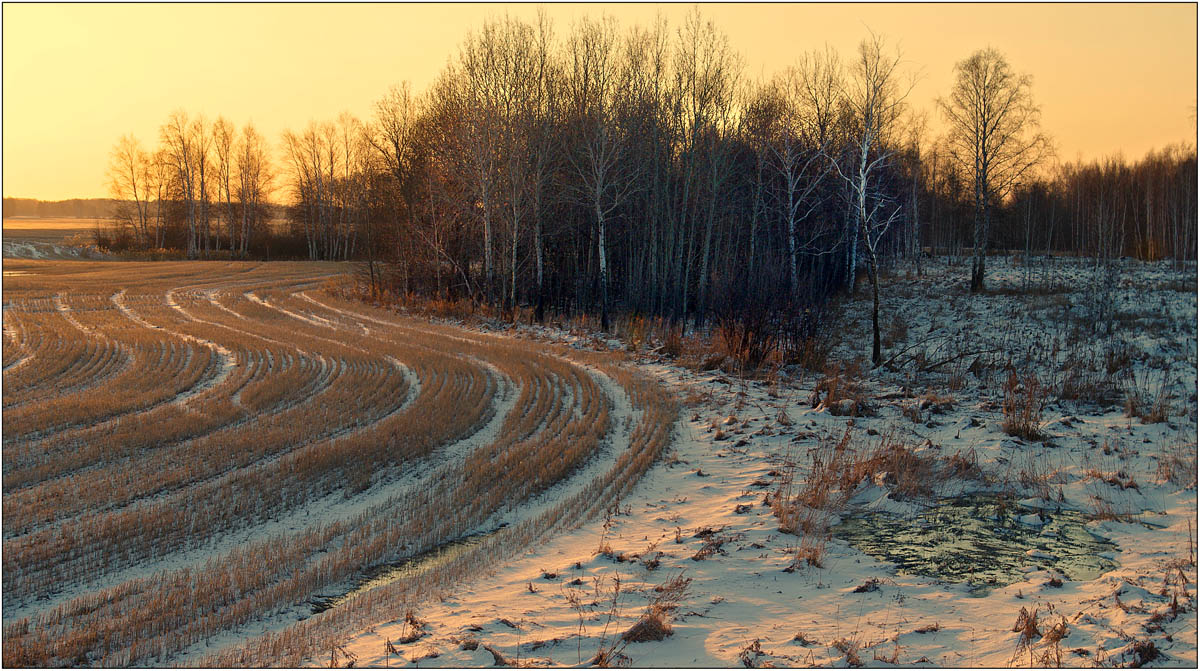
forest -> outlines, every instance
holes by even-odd
[[[272,142],[253,127],[174,112],[161,127],[157,147],[146,149],[130,135],[116,142],[109,171],[113,196],[121,203],[100,243],[110,249],[174,248],[193,258],[277,258],[361,261],[365,289],[375,298],[460,300],[508,317],[524,306],[540,320],[546,313],[599,315],[606,330],[611,312],[682,320],[745,319],[753,313],[793,334],[803,334],[828,298],[867,279],[878,294],[880,275],[900,259],[918,263],[923,254],[971,256],[970,289],[981,291],[987,254],[996,249],[1025,255],[1187,260],[1196,258],[1196,147],[1170,146],[1132,162],[1119,156],[1093,161],[1057,162],[1052,137],[1042,128],[1031,76],[1015,72],[1001,53],[989,47],[954,65],[955,82],[931,110],[917,109],[908,98],[918,72],[886,37],[869,34],[850,56],[822,47],[798,54],[794,67],[754,80],[726,35],[698,11],[680,24],[620,27],[613,18],[584,18],[560,35],[549,20],[495,19],[468,34],[435,83],[423,92],[398,83],[380,97],[368,118],[319,119]]]

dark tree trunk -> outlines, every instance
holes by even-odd
[[[881,352],[881,342],[879,320],[879,270],[877,261],[872,253],[870,261],[870,271],[873,297],[872,318],[873,332],[872,363],[874,367],[878,367],[882,361]]]

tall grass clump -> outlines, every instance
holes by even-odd
[[[1006,434],[1026,440],[1034,441],[1042,438],[1040,431],[1041,414],[1048,400],[1045,389],[1034,372],[1020,376],[1012,369],[1004,386],[1003,413],[1002,428]]]

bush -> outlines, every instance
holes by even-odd
[[[667,614],[663,609],[651,606],[634,625],[621,636],[621,640],[631,642],[661,641],[673,634],[673,630],[666,618]]]
[[[1044,389],[1034,372],[1022,377],[1011,371],[1005,386],[1003,409],[1004,418],[1002,428],[1006,434],[1028,440],[1041,440],[1040,427],[1041,413],[1047,401]]]
[[[825,367],[825,376],[816,384],[816,393],[826,395],[822,403],[832,415],[839,416],[865,417],[873,414],[874,410],[869,404],[861,386],[861,369],[855,364],[838,364]]]
[[[1169,388],[1168,371],[1164,370],[1160,378],[1156,381],[1151,380],[1149,372],[1139,380],[1137,374],[1131,371],[1127,391],[1125,411],[1128,417],[1137,417],[1145,424],[1165,422],[1173,410],[1169,401]]]
[[[814,369],[821,365],[831,346],[829,338],[823,327],[823,304],[812,298],[796,296],[780,288],[788,286],[786,276],[777,270],[768,268],[758,273],[722,279],[716,284],[713,294],[716,335],[725,355],[737,363],[743,372],[755,371],[768,362],[799,363]]]

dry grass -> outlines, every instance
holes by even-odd
[[[1002,430],[1009,435],[1032,441],[1039,440],[1043,437],[1040,430],[1041,414],[1048,400],[1045,389],[1035,373],[1020,376],[1014,371],[1010,371],[1004,390]]]
[[[1031,611],[1022,606],[1011,631],[1018,634],[1018,640],[1011,663],[1016,661],[1022,654],[1027,652],[1029,656],[1029,667],[1034,666],[1034,651],[1035,639],[1040,640],[1042,636],[1039,626],[1038,617],[1038,607]]]
[[[655,641],[661,641],[672,635],[671,618],[672,614],[689,594],[689,589],[692,579],[683,577],[681,572],[655,588],[651,602],[637,622],[621,636],[621,640],[628,643]]]
[[[1140,377],[1135,371],[1130,371],[1126,395],[1125,414],[1129,417],[1137,417],[1145,424],[1166,422],[1173,410],[1170,400],[1169,370],[1164,370],[1156,375],[1148,371]]]
[[[890,432],[885,432],[864,448],[856,447],[853,429],[849,427],[839,437],[825,436],[811,452],[808,468],[804,469],[790,457],[786,459],[769,502],[783,532],[802,536],[791,570],[804,564],[820,567],[831,519],[842,510],[861,484],[871,483],[886,487],[897,496],[909,498],[929,498],[938,483],[952,477],[982,477],[974,452],[942,460],[919,454],[901,442]]]
[[[1197,483],[1197,454],[1196,443],[1177,442],[1172,442],[1162,449],[1160,453],[1155,456],[1157,462],[1156,471],[1156,477],[1161,482],[1168,482],[1177,486],[1195,488]]]
[[[77,263],[69,268],[92,272],[86,280],[43,274],[6,285],[6,342],[29,360],[5,359],[34,374],[5,379],[5,404],[35,409],[40,374],[97,397],[95,409],[48,427],[44,414],[27,414],[37,441],[6,440],[4,578],[5,603],[38,602],[57,587],[197,549],[230,532],[303,511],[307,504],[331,495],[350,497],[415,468],[438,487],[420,486],[342,519],[314,520],[292,532],[217,555],[198,566],[114,584],[5,626],[5,665],[131,665],[163,663],[188,647],[253,621],[396,555],[397,547],[414,554],[474,529],[498,510],[572,476],[612,430],[613,397],[581,363],[601,372],[623,389],[637,418],[628,424],[630,443],[606,472],[542,515],[512,527],[416,583],[375,590],[313,623],[302,623],[212,658],[222,666],[271,665],[336,651],[344,617],[360,617],[364,609],[383,611],[453,583],[567,522],[588,519],[620,499],[669,443],[678,407],[654,379],[625,367],[615,357],[544,346],[534,353],[519,342],[408,320],[331,295],[304,296],[328,266],[280,264],[260,269],[245,263],[233,284],[223,265],[212,276],[197,275],[197,264],[156,264],[131,283],[128,265]],[[211,367],[208,342],[229,350],[236,363],[226,377],[180,404],[153,399],[131,403],[117,392],[136,379],[112,353],[126,354],[147,387],[161,387],[154,374],[188,388]],[[512,390],[512,411],[497,422],[497,435],[468,449],[463,463],[426,464],[434,450],[471,437],[491,419],[502,377]],[[109,298],[124,288],[126,313]],[[58,311],[53,298],[62,293],[71,311]],[[195,290],[173,291],[181,281],[198,284]]]
[[[820,403],[834,415],[860,417],[871,416],[874,411],[867,399],[862,386],[862,372],[860,367],[853,363],[839,363],[826,366],[824,377],[816,384],[816,394],[825,394]]]

